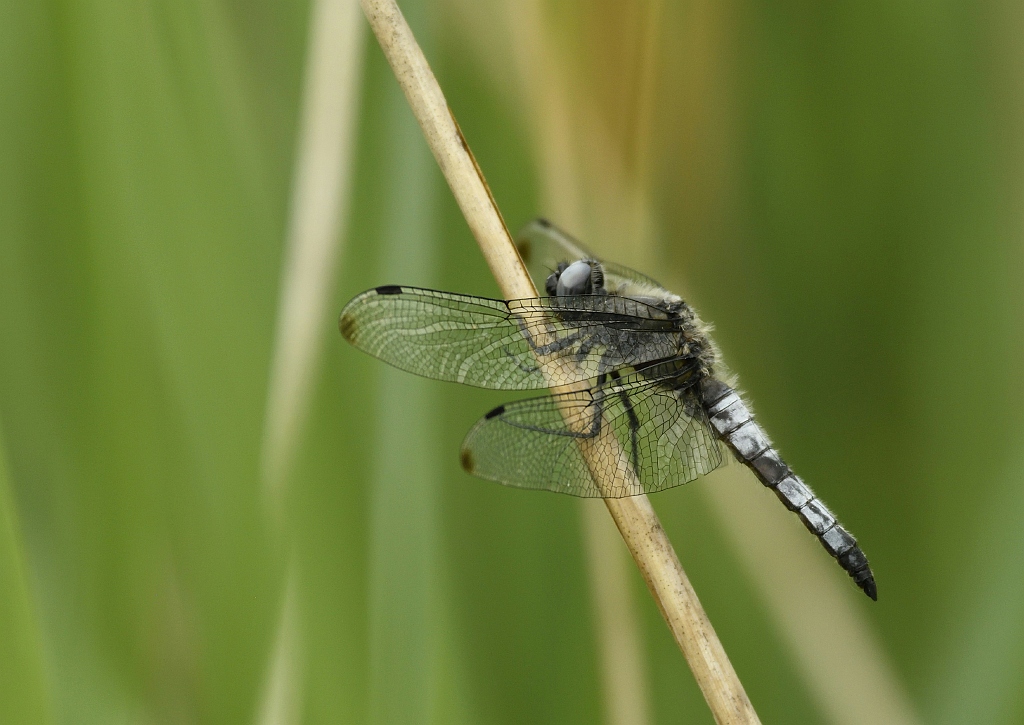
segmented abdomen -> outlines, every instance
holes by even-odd
[[[701,385],[704,404],[712,426],[721,439],[730,449],[738,460],[749,467],[763,484],[773,490],[786,507],[796,512],[805,525],[871,599],[877,599],[876,585],[866,557],[853,536],[840,525],[832,514],[801,479],[794,474],[781,458],[736,391],[717,379],[707,377]]]

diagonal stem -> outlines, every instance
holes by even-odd
[[[361,0],[362,8],[423,131],[427,141],[505,298],[514,299],[536,297],[536,290],[516,250],[484,178],[411,31],[394,0]],[[743,724],[760,722],[646,495],[619,499],[605,499],[605,503],[689,665],[718,723]],[[602,470],[601,460],[611,467],[623,455],[613,435],[604,435],[580,447],[598,484],[613,479],[610,470]]]

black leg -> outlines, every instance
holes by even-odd
[[[639,465],[638,437],[640,424],[633,405],[632,400],[628,394],[621,390],[617,390],[617,394],[622,402],[627,415],[628,424],[630,432],[631,455],[634,471],[639,479],[640,472]],[[618,372],[613,372],[610,376],[612,380],[617,380],[621,377]]]
[[[600,432],[603,413],[603,402],[604,396],[602,388],[608,376],[602,374],[597,377],[594,387],[590,392],[592,400],[588,408],[593,407],[593,414],[590,429],[584,433],[579,437],[590,438],[596,437]]]
[[[538,365],[529,366],[517,360],[517,356],[509,349],[509,346],[505,346],[504,351],[506,356],[511,359],[519,370],[525,373],[531,374],[536,372],[540,369]]]
[[[575,355],[577,364],[582,364],[584,360],[588,357],[590,353],[593,349],[596,343],[595,339],[591,336],[583,341]]]
[[[581,333],[573,333],[546,345],[538,345],[534,340],[532,335],[527,327],[520,318],[516,317],[516,322],[527,341],[532,351],[541,356],[549,355],[567,348],[575,344],[584,337]]]

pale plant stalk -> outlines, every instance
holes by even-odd
[[[288,565],[283,598],[264,686],[260,694],[260,700],[255,720],[257,725],[296,725],[301,722],[300,692],[302,685],[300,661],[300,627],[298,593],[298,569],[293,559]]]
[[[318,366],[318,355],[324,335],[330,328],[329,298],[347,222],[352,160],[357,117],[363,37],[356,0],[318,0],[312,5],[302,109],[286,240],[274,346],[264,422],[262,473],[270,505],[276,506],[308,410],[311,388]]]
[[[356,0],[315,0],[311,11],[301,117],[274,344],[265,413],[261,468],[267,517],[279,532],[283,529],[284,487],[308,410],[312,385],[319,366],[319,350],[329,325],[330,294],[347,220],[352,161],[360,84],[363,33]],[[301,718],[301,639],[298,567],[294,550],[289,557],[278,625],[255,720],[258,725],[291,725]]]
[[[0,588],[0,614],[0,631],[4,644],[3,654],[4,660],[0,665],[5,700],[0,703],[0,711],[17,714],[34,722],[47,723],[56,721],[51,704],[54,700],[51,690],[52,674],[44,657],[44,638],[40,636],[39,618],[33,591],[33,581],[23,534],[20,526],[11,477],[9,472],[3,433],[0,429]]]
[[[394,0],[360,0],[364,12],[421,127],[429,145],[505,298],[526,298],[536,296],[536,290],[514,246],[487,185],[449,109],[437,81]],[[718,723],[755,723],[759,721],[646,495],[619,499],[605,499],[605,503],[653,595],[658,606],[684,654]],[[581,440],[581,452],[600,487],[612,479],[610,470],[603,469],[597,461],[619,461],[624,453],[607,425],[602,427],[602,433],[596,440]]]

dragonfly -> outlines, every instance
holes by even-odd
[[[544,280],[545,297],[508,301],[399,285],[380,286],[357,295],[341,310],[339,331],[350,344],[399,369],[433,379],[498,390],[549,390],[545,394],[499,405],[474,424],[461,446],[460,460],[467,473],[514,487],[555,491],[575,496],[615,498],[651,493],[688,483],[718,468],[730,457],[744,465],[792,511],[868,597],[877,600],[875,577],[859,544],[801,478],[790,469],[754,417],[704,323],[691,305],[644,274],[596,257],[576,239],[542,218],[530,222],[517,237],[517,246],[535,281]]]

